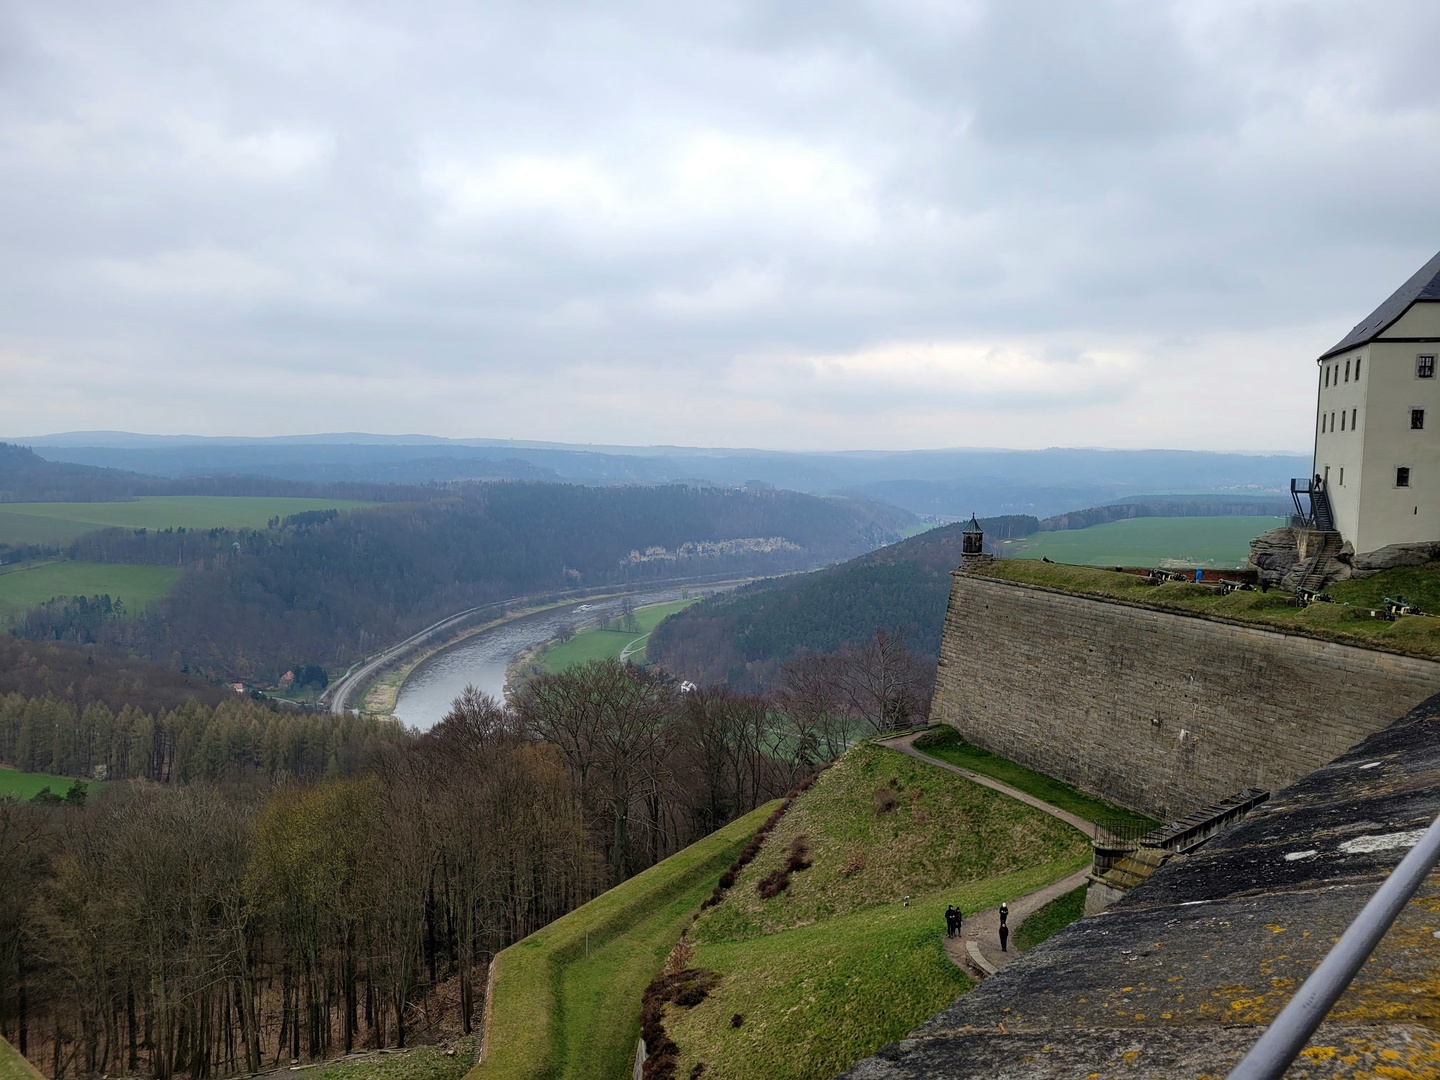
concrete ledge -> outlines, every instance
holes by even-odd
[[[970,959],[987,977],[995,975],[998,969],[989,963],[984,957],[975,941],[971,939],[966,942],[966,954]]]

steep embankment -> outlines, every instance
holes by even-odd
[[[498,954],[493,965],[487,1009],[487,1038],[484,1060],[467,1076],[467,1080],[527,1080],[531,1078],[582,1078],[624,1076],[638,1044],[641,994],[725,868],[733,861],[776,805],[769,803],[604,894]]]
[[[827,1077],[906,1032],[971,984],[943,952],[944,909],[953,902],[969,913],[994,906],[1072,872],[1089,858],[1085,836],[1047,814],[924,762],[869,743],[852,750],[798,799],[720,903],[702,913],[688,935],[691,968],[719,973],[713,990],[693,1007],[669,1004],[664,1013],[665,1032],[679,1047],[675,1076],[722,1076],[730,1080]],[[774,891],[788,864],[793,866],[783,891]]]

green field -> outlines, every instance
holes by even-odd
[[[27,802],[47,786],[53,794],[63,796],[74,782],[74,778],[37,773],[25,773],[12,768],[0,767],[0,798],[13,797]],[[91,793],[101,785],[87,780]]]
[[[616,1077],[629,1075],[639,1034],[640,998],[706,896],[776,804],[767,804],[647,870],[501,952],[496,958],[487,1058],[469,1074],[468,1080]]]
[[[1262,516],[1222,516],[1218,517],[1137,518],[1080,529],[1037,533],[1019,540],[1005,541],[998,547],[1004,558],[1050,559],[1054,562],[1098,566],[1171,566],[1239,568],[1248,558],[1250,540],[1265,531],[1286,525],[1286,518]]]
[[[935,725],[916,739],[912,745],[915,749],[948,763],[994,779],[1092,822],[1104,819],[1126,819],[1153,829],[1160,823],[1080,791],[1071,785],[998,756],[968,742],[953,728],[947,725]]]
[[[569,641],[552,646],[545,651],[540,661],[545,670],[553,674],[578,664],[620,656],[626,646],[636,642],[638,647],[631,652],[630,659],[638,664],[645,661],[645,639],[664,618],[698,602],[698,598],[645,606],[634,610],[636,626],[634,630],[614,630],[590,627],[580,630]]]
[[[118,502],[64,503],[0,503],[0,543],[60,543],[106,527],[161,529],[264,528],[271,517],[283,517],[306,511],[333,509],[346,511],[375,504],[344,500],[276,497],[153,496]]]
[[[720,973],[719,985],[693,1008],[666,1006],[666,1033],[681,1047],[676,1077],[700,1075],[739,1080],[817,1080],[831,1076],[909,1031],[972,985],[943,952],[944,908],[956,902],[968,913],[992,907],[1071,873],[1090,860],[1089,843],[1079,831],[1038,810],[915,758],[869,743],[850,750],[795,803],[719,905],[701,914],[688,938],[696,949],[690,966]],[[793,873],[788,889],[765,900],[756,885],[782,867],[800,837],[808,844],[811,866]]]
[[[181,567],[167,566],[87,563],[72,561],[57,561],[48,563],[26,564],[0,569],[0,624],[26,609],[59,596],[90,596],[105,594],[123,601],[128,611],[134,614],[150,602],[167,594],[182,574]]]

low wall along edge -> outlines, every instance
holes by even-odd
[[[1163,821],[1251,786],[1276,791],[1319,767],[1440,690],[1440,662],[1015,582],[957,570],[953,575],[930,721],[953,725],[969,742]]]

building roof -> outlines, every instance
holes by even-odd
[[[1440,301],[1440,253],[1437,253],[1396,291],[1350,331],[1343,339],[1319,357],[1321,361],[1335,354],[1372,341],[1397,320],[1417,301]]]

